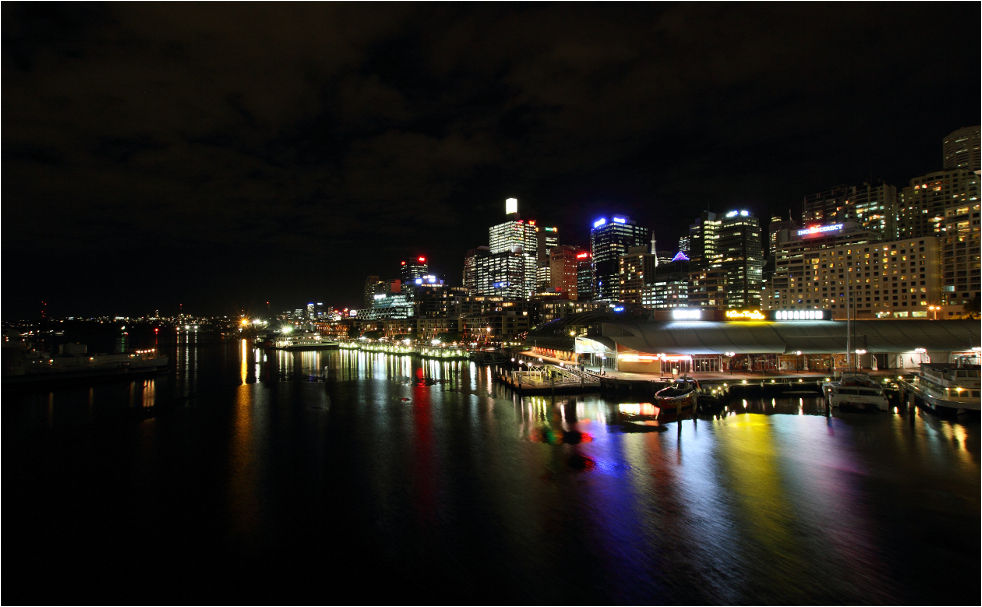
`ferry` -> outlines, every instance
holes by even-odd
[[[922,363],[918,372],[911,380],[900,380],[902,387],[912,393],[928,407],[937,411],[953,411],[960,414],[982,409],[982,379],[980,379],[980,365],[957,363]]]
[[[105,354],[89,353],[85,344],[62,344],[57,355],[29,348],[9,348],[10,361],[5,361],[3,372],[3,385],[27,385],[76,382],[92,379],[107,379],[156,373],[166,370],[170,359],[155,349],[139,350],[127,353]]]
[[[867,410],[889,411],[889,401],[882,387],[874,381],[868,373],[852,372],[843,372],[839,380],[827,382],[822,385],[823,393],[831,407],[849,407]]]
[[[326,339],[319,333],[304,333],[297,335],[283,335],[275,339],[273,345],[274,349],[293,350],[335,349],[339,347],[338,341]]]

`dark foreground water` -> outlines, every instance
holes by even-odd
[[[258,353],[245,343],[180,347],[169,376],[38,394],[3,394],[3,603],[84,603],[559,604],[661,603],[676,604],[980,604],[980,423],[943,420],[927,413],[835,414],[827,420],[820,399],[805,394],[733,403],[719,414],[677,424],[652,425],[650,405],[588,397],[518,398],[491,383],[488,368],[358,353]],[[329,382],[311,382],[327,365]]]

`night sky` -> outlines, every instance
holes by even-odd
[[[487,244],[487,227],[504,219],[504,198],[518,197],[523,217],[559,227],[563,244],[588,244],[589,225],[603,213],[626,213],[656,231],[660,249],[672,249],[701,209],[747,208],[762,217],[800,211],[802,196],[842,183],[859,184],[873,177],[903,187],[911,177],[941,168],[941,139],[950,131],[980,122],[980,4],[483,4],[33,3],[2,2],[3,319],[38,317],[44,299],[50,316],[164,313],[226,314],[292,309],[311,301],[359,308],[365,276],[398,277],[399,260],[425,254],[433,271],[459,286],[465,250]]]

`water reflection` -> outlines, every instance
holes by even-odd
[[[371,558],[357,565],[375,564],[433,601],[425,589],[459,587],[495,602],[604,603],[916,603],[937,595],[930,576],[911,576],[911,564],[966,577],[950,554],[974,563],[979,528],[979,421],[949,421],[921,411],[868,414],[827,412],[820,396],[739,400],[713,413],[674,421],[651,402],[623,402],[594,395],[562,397],[522,396],[493,384],[491,369],[469,363],[354,351],[266,352],[245,341],[203,347],[190,341],[176,350],[172,374],[135,381],[22,395],[4,414],[20,432],[41,434],[59,457],[102,463],[84,470],[79,482],[110,493],[92,502],[153,503],[157,496],[180,495],[179,508],[159,510],[153,523],[163,525],[190,554],[207,547],[220,563],[243,550],[275,570],[278,562],[255,555],[306,555],[314,572],[333,571],[317,550],[345,555],[368,552]],[[62,441],[71,426],[87,429],[131,408],[149,422],[104,424],[103,441]],[[115,444],[108,466],[86,449]],[[119,471],[133,469],[145,484],[118,483]],[[40,487],[59,487],[44,470],[30,477]],[[193,532],[218,526],[205,545]],[[30,496],[39,488],[25,483],[16,490]],[[46,499],[72,500],[54,490]]]

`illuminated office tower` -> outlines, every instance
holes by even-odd
[[[417,278],[421,278],[429,273],[427,261],[425,257],[421,256],[413,260],[401,262],[401,281],[403,290],[411,289]]]
[[[934,172],[914,178],[902,190],[898,204],[898,230],[900,240],[928,236],[936,237],[940,240],[942,272],[942,303],[946,305],[963,305],[980,293],[980,228],[979,174],[975,171],[963,169]]]
[[[763,265],[762,242],[759,220],[746,210],[728,212],[724,217],[719,227],[716,249],[716,259],[713,263],[725,271],[725,287],[728,308],[743,309],[760,307],[760,292],[763,285]]]
[[[689,251],[684,251],[694,267],[701,267],[715,259],[717,234],[721,221],[717,219],[716,214],[708,211],[703,211],[695,223],[690,225],[688,241]]]
[[[590,252],[586,251],[581,251],[576,254],[577,262],[577,300],[582,301],[589,301],[594,299],[593,282],[593,265]]]
[[[497,255],[508,253],[515,255],[520,255],[524,261],[523,266],[523,275],[520,281],[524,293],[523,298],[529,298],[536,292],[537,280],[538,246],[535,220],[525,221],[519,218],[517,199],[511,198],[506,201],[506,213],[511,219],[504,223],[489,227],[490,254]],[[514,284],[516,279],[512,274],[511,267],[514,263],[508,260],[508,280],[495,282],[508,282],[509,288],[519,288]]]
[[[980,126],[977,125],[956,130],[943,139],[943,166],[944,170],[962,169],[973,171],[980,171]]]
[[[591,231],[591,249],[593,261],[593,299],[604,301],[619,301],[620,292],[619,265],[619,258],[627,253],[631,247],[648,247],[649,237],[649,230],[636,225],[636,221],[624,216],[612,216],[609,220],[605,217],[595,222]]]
[[[537,289],[539,292],[550,290],[551,284],[550,252],[554,248],[559,246],[558,228],[554,227],[550,227],[536,226],[537,246]]]
[[[463,286],[468,295],[476,295],[478,291],[478,260],[491,254],[488,246],[482,246],[468,251],[465,257],[463,275]]]

